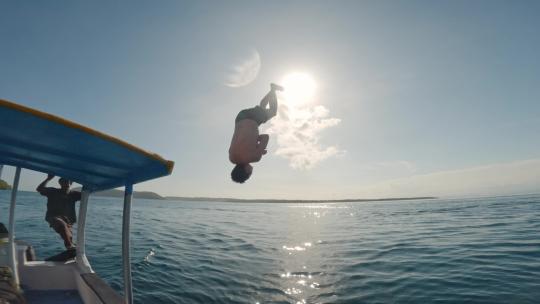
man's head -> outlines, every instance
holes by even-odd
[[[70,186],[72,182],[71,181],[67,179],[62,177],[58,181],[61,187],[61,189],[65,190],[69,189]]]
[[[238,183],[244,183],[251,176],[253,169],[253,167],[249,164],[237,164],[233,169],[231,173],[231,176],[232,180]]]

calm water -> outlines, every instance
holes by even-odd
[[[475,199],[358,203],[314,204],[185,203],[165,201],[134,200],[132,226],[132,259],[135,299],[137,303],[457,303],[540,303],[540,195]],[[120,199],[91,198],[87,223],[88,254],[95,271],[116,289],[122,290],[120,240],[122,203]],[[40,259],[63,250],[62,242],[44,221],[45,200],[34,193],[19,193],[17,237],[32,243]],[[7,223],[8,192],[0,191],[0,221]]]

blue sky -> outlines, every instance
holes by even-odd
[[[165,195],[261,198],[332,198],[416,195],[493,195],[540,191],[540,39],[540,3],[536,1],[271,1],[194,1],[190,2],[172,1],[53,1],[0,2],[0,97],[64,117],[126,140],[177,162],[173,176],[136,186],[136,190],[153,190]],[[308,168],[292,168],[290,159],[280,156],[279,151],[293,144],[271,123],[261,129],[272,131],[268,155],[256,164],[253,178],[242,186],[231,182],[227,151],[238,110],[256,105],[268,89],[269,82],[278,81],[293,70],[311,74],[317,83],[316,100],[308,107],[322,106],[327,112],[325,119],[336,119],[337,123],[317,131],[313,138],[321,150],[332,148],[337,151]],[[261,66],[256,78],[247,85],[235,88],[225,85],[233,67],[254,52],[259,53]],[[22,189],[32,189],[41,178],[40,174],[25,173]],[[4,176],[8,179],[13,169],[7,168]]]

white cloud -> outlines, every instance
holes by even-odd
[[[482,196],[540,192],[540,159],[533,159],[513,162],[494,164],[486,166],[477,167],[418,175],[386,181],[360,188],[354,195],[365,197],[414,196],[434,195],[439,196]]]
[[[267,132],[277,135],[277,143],[278,147],[274,154],[287,159],[291,167],[295,169],[310,169],[320,162],[330,157],[345,153],[335,146],[329,146],[325,147],[319,142],[322,130],[338,125],[341,119],[328,117],[330,112],[322,105],[296,107],[288,106],[280,101],[279,110],[279,115],[271,120],[271,126]]]

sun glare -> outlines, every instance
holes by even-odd
[[[282,78],[281,84],[285,89],[282,95],[285,101],[289,105],[302,105],[313,101],[315,94],[316,84],[312,76],[306,73],[291,73]]]

